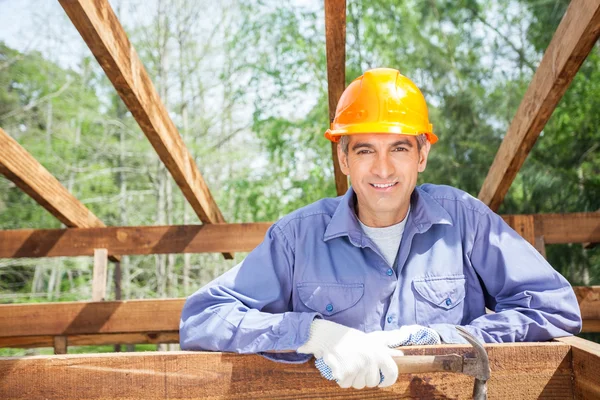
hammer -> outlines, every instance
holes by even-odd
[[[473,347],[476,353],[475,357],[460,356],[456,354],[429,356],[409,356],[393,357],[397,364],[399,373],[407,373],[411,374],[429,372],[451,372],[462,373],[474,377],[475,381],[473,395],[474,400],[487,400],[487,381],[490,377],[490,371],[488,355],[482,344],[463,327],[455,326],[461,336],[467,340]]]

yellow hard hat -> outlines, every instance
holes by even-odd
[[[373,133],[413,135],[425,134],[429,142],[433,144],[439,139],[433,132],[433,127],[428,118],[428,109],[423,95],[416,85],[409,79],[396,70],[388,68],[379,68],[366,71],[363,75],[354,80],[344,91],[338,103],[335,116],[330,128],[325,133],[325,137],[333,142],[338,142],[341,136],[345,135]]]

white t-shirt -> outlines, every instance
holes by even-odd
[[[385,258],[389,266],[393,267],[394,263],[399,247],[403,234],[407,218],[410,212],[410,206],[406,216],[401,222],[388,227],[376,228],[367,226],[359,220],[359,222],[364,232],[375,244]]]

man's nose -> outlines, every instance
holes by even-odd
[[[377,157],[373,166],[373,173],[380,178],[384,179],[388,178],[394,174],[395,170],[392,160],[389,154],[383,153]]]

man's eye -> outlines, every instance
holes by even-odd
[[[356,153],[360,155],[365,154],[369,154],[370,152],[370,150],[360,150]]]
[[[408,151],[408,149],[404,147],[398,147],[393,150],[399,152]]]

